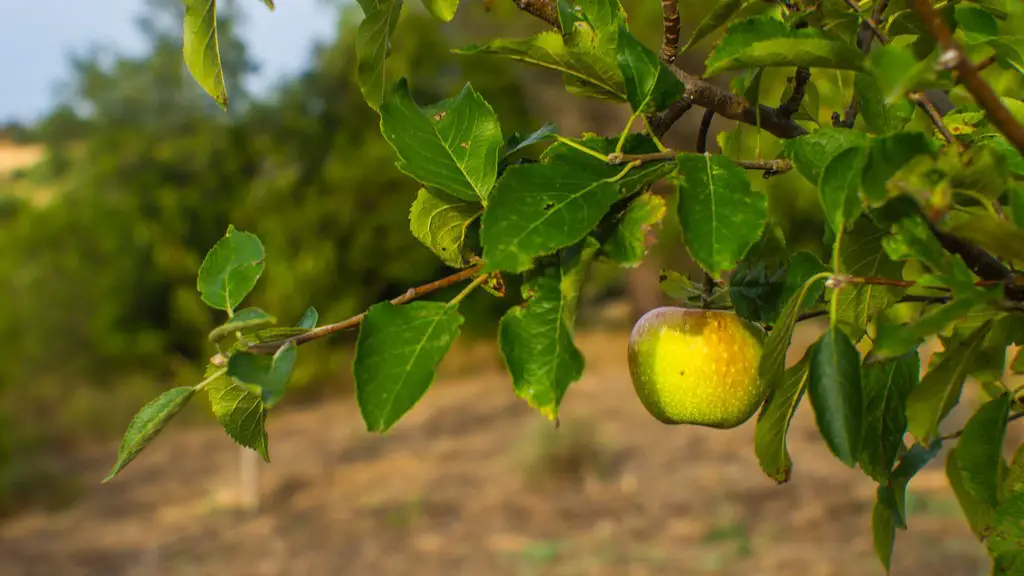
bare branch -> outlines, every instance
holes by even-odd
[[[662,0],[664,33],[663,36],[663,42],[660,55],[662,60],[667,64],[672,64],[677,57],[680,37],[680,17],[677,4],[678,0]]]
[[[517,8],[534,16],[542,20],[556,29],[561,29],[556,3],[551,0],[513,0]]]
[[[676,122],[688,111],[692,108],[693,104],[689,100],[684,98],[677,101],[670,105],[668,109],[659,116],[653,116],[650,121],[653,130],[654,136],[660,139],[666,134],[671,127]]]
[[[781,118],[788,119],[798,112],[804,98],[807,85],[811,77],[811,73],[809,69],[804,67],[798,67],[795,74],[793,91],[789,98],[776,109]]]
[[[673,160],[681,153],[676,150],[669,149],[662,152],[643,154],[630,154],[614,153],[608,155],[607,160],[610,164],[616,165],[628,163],[644,164],[644,163]],[[733,160],[734,163],[744,169],[765,171],[765,178],[790,171],[793,166],[791,161],[786,159],[751,161]]]
[[[707,150],[707,142],[709,135],[710,128],[715,112],[709,108],[705,110],[705,111],[700,124],[696,144],[696,149],[697,153],[704,154]]]
[[[1024,128],[1012,115],[991,87],[981,76],[953,37],[951,31],[943,19],[934,9],[929,0],[912,0],[912,7],[924,23],[930,33],[938,42],[944,51],[942,58],[951,62],[958,75],[960,82],[972,95],[977,103],[984,109],[992,122],[1018,150],[1024,153]]]

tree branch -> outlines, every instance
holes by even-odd
[[[638,164],[661,161],[672,161],[681,153],[676,150],[668,149],[663,152],[659,152],[643,154],[634,154],[612,153],[607,156],[607,161],[611,164],[616,165],[634,162]],[[786,159],[754,161],[732,160],[735,164],[745,169],[764,171],[766,177],[777,175],[790,171],[793,167],[792,162]]]
[[[879,0],[874,9],[870,18],[865,18],[861,22],[856,41],[858,47],[866,57],[870,52],[871,45],[876,34],[882,34],[876,24],[882,17],[888,6],[889,0]],[[833,126],[838,127],[853,128],[859,111],[860,102],[858,94],[854,93],[845,112],[841,118],[838,112],[833,112],[832,118]],[[857,5],[851,1],[846,2],[854,11],[860,13]]]
[[[958,75],[960,83],[971,93],[975,100],[986,112],[992,122],[1020,152],[1024,154],[1024,128],[1013,116],[1001,101],[996,93],[980,75],[975,67],[969,60],[953,37],[951,31],[942,18],[934,9],[929,0],[911,0],[912,7],[944,51],[942,60],[951,62]]]
[[[811,73],[809,69],[804,67],[798,67],[795,74],[793,91],[789,98],[776,109],[781,118],[788,120],[798,112],[804,98],[807,85],[811,77]]]
[[[556,5],[552,0],[513,0],[517,8],[534,16],[542,20],[559,31],[561,28]]]
[[[654,116],[650,121],[654,136],[660,139],[666,134],[673,124],[679,120],[684,114],[692,108],[692,102],[684,98],[677,101],[670,105],[668,109],[659,116]]]
[[[709,135],[710,127],[715,113],[711,108],[706,109],[699,126],[696,144],[696,152],[700,154],[706,153],[707,149],[707,142]]]
[[[270,355],[275,353],[283,346],[291,342],[298,346],[324,337],[331,334],[358,326],[366,316],[366,311],[339,322],[315,328],[296,336],[275,341],[253,344],[243,350],[247,352]],[[411,288],[399,296],[390,300],[392,305],[400,305],[435,291],[449,287],[461,281],[471,278],[476,275],[483,266],[483,262],[438,280],[417,287]],[[223,366],[227,360],[223,355],[218,354],[210,358],[211,363],[218,366]]]
[[[944,441],[956,439],[963,435],[964,429],[961,429],[955,432],[941,437],[940,440]],[[1014,421],[1024,418],[1024,412],[1020,412],[1015,414],[1010,415],[1007,419],[1007,424]]]
[[[678,7],[677,0],[662,0],[664,33],[660,57],[667,64],[672,64],[677,57],[680,37],[680,17]]]

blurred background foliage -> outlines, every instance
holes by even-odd
[[[114,440],[137,409],[167,386],[197,381],[211,352],[205,334],[223,319],[200,303],[194,280],[203,255],[231,224],[259,235],[267,249],[267,270],[248,304],[260,306],[288,324],[313,304],[324,323],[339,320],[445,273],[445,267],[408,232],[408,212],[418,186],[395,168],[395,156],[379,133],[377,116],[365,105],[354,79],[354,32],[362,15],[354,5],[339,5],[336,38],[316,48],[307,70],[258,97],[244,91],[246,78],[255,68],[237,31],[246,24],[239,11],[221,10],[220,38],[232,105],[231,114],[222,113],[185,72],[180,53],[180,0],[152,0],[138,23],[151,42],[144,54],[130,57],[98,49],[76,57],[62,102],[36,126],[7,126],[0,134],[3,151],[31,145],[42,149],[41,161],[0,175],[0,484],[0,514],[35,505],[60,505],[74,498],[74,483],[63,463],[89,442]],[[563,134],[617,133],[628,116],[625,107],[567,97],[558,74],[495,57],[454,55],[449,49],[499,36],[521,37],[543,30],[540,24],[516,12],[513,2],[465,2],[453,23],[439,24],[415,2],[407,3],[389,62],[390,79],[409,75],[415,98],[424,104],[448,97],[469,79],[499,113],[504,135],[533,130],[552,119]],[[658,302],[657,271],[662,265],[692,272],[670,210],[650,263],[630,272],[597,265],[584,301],[629,294],[637,311]],[[752,183],[769,194],[775,224],[789,240],[820,253],[823,230],[815,191],[794,172],[771,180],[752,174]],[[302,349],[289,400],[296,401],[349,390],[352,332]],[[478,291],[464,305],[469,336],[493,338],[499,315],[520,301],[517,282],[507,277],[507,296],[499,299]],[[731,145],[745,157],[773,158],[778,148],[754,129],[718,120],[715,129],[731,131]],[[632,0],[625,3],[633,30],[654,49],[660,43],[660,5]],[[701,112],[693,111],[678,124],[667,143],[691,151]],[[824,123],[850,96],[819,84],[816,117]],[[787,70],[764,74],[759,97],[776,106],[786,86]],[[714,36],[683,57],[686,68],[697,73]],[[712,0],[689,1],[688,14],[706,14]],[[185,417],[209,419],[198,402]],[[684,16],[684,39],[697,22]]]

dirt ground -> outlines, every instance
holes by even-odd
[[[215,425],[197,429],[171,427],[112,483],[100,485],[116,451],[116,443],[84,457],[83,472],[95,480],[76,506],[58,513],[29,513],[0,525],[0,574],[5,576],[236,575],[687,575],[856,576],[884,574],[872,552],[869,518],[875,491],[870,479],[832,459],[815,429],[809,402],[803,401],[788,439],[795,466],[792,482],[779,486],[761,473],[753,453],[754,421],[730,431],[660,425],[644,411],[629,384],[625,360],[626,333],[586,333],[577,338],[588,361],[585,377],[566,394],[558,431],[513,395],[509,378],[486,359],[483,372],[443,376],[418,406],[386,436],[367,434],[352,400],[278,412],[269,419],[272,464],[260,466],[260,507],[250,511],[235,505],[240,451]],[[973,539],[946,484],[941,462],[935,462],[911,482],[909,530],[898,535],[892,575],[978,576],[989,570],[982,546]],[[808,342],[816,327],[803,326],[796,340]],[[791,349],[791,363],[803,350]]]

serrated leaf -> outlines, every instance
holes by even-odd
[[[249,329],[259,326],[276,323],[276,318],[257,307],[248,307],[237,312],[225,323],[217,327],[209,333],[208,339],[212,342],[217,342],[228,336],[233,332]]]
[[[389,89],[380,108],[382,134],[400,156],[399,169],[428,187],[435,187],[461,199],[486,203],[496,179],[499,152],[502,145],[502,136],[497,117],[488,103],[467,83],[458,96],[427,108],[421,108],[412,100],[406,79],[402,77]]]
[[[503,162],[516,153],[532,145],[540,142],[556,134],[557,127],[552,123],[546,123],[540,128],[524,137],[517,133],[513,133],[507,140],[505,144],[505,151],[503,155]]]
[[[195,80],[224,110],[228,110],[228,99],[220,57],[216,16],[216,0],[185,0],[185,12],[183,26],[183,53],[185,64]]]
[[[228,376],[243,384],[256,387],[260,390],[264,408],[270,409],[279,401],[284,394],[293,370],[297,353],[297,347],[294,342],[288,342],[273,355],[256,354],[242,351],[234,353],[228,360]]]
[[[460,332],[460,327],[464,320],[457,308],[442,302],[419,301],[397,306],[385,301],[370,307],[360,327],[353,366],[358,404],[367,429],[374,432],[386,432],[420,400],[434,379],[436,366],[441,361]]]
[[[769,15],[761,15],[740,20],[728,26],[723,37],[711,52],[706,61],[706,77],[725,71],[737,69],[782,66],[795,66],[849,70],[858,70],[862,68],[863,55],[854,46],[818,29],[795,29]]]
[[[194,387],[178,387],[166,391],[143,407],[132,419],[123,437],[118,453],[118,458],[113,468],[102,482],[106,483],[113,478],[159,435],[169,422],[188,404],[195,392]]]
[[[515,394],[552,421],[557,421],[559,405],[568,387],[582,376],[585,361],[572,339],[576,305],[585,270],[597,251],[596,241],[589,237],[581,243],[561,251],[555,264],[538,269],[523,285],[522,292],[525,303],[509,310],[499,322],[499,346],[507,368],[512,376]]]
[[[660,196],[647,192],[635,198],[615,221],[613,230],[609,238],[602,244],[600,255],[622,267],[635,267],[641,264],[647,252],[647,233],[661,222],[666,210],[666,201]]]
[[[975,356],[981,348],[989,323],[986,322],[964,339],[956,343],[942,355],[938,362],[931,367],[908,397],[906,411],[909,432],[922,444],[927,446],[937,442],[939,424],[959,402],[965,378]]]
[[[719,0],[715,5],[711,12],[707,13],[701,21],[694,29],[686,43],[681,48],[680,53],[685,52],[730,20],[740,9],[750,2],[750,0]]]
[[[928,447],[915,443],[902,457],[900,463],[893,472],[890,485],[883,485],[878,488],[878,500],[887,506],[892,513],[894,523],[898,528],[907,529],[906,493],[910,480],[932,460],[936,457],[941,447],[941,440]]]
[[[837,458],[851,468],[855,466],[860,452],[864,421],[864,408],[860,369],[861,359],[856,347],[842,330],[833,327],[821,336],[810,352],[808,393],[818,427],[830,450]]]
[[[909,99],[900,98],[890,102],[879,86],[875,77],[866,73],[856,73],[854,80],[854,88],[858,98],[860,115],[871,132],[878,135],[887,135],[902,130],[913,117],[914,106]]]
[[[864,196],[872,202],[881,202],[891,195],[888,185],[889,180],[902,168],[916,156],[933,154],[933,147],[923,132],[897,132],[897,133],[873,139],[869,146],[868,156],[864,169],[861,184]]]
[[[677,180],[678,202],[678,215],[687,249],[702,268],[714,277],[733,269],[755,242],[761,237],[767,217],[767,197],[762,193],[752,190],[745,171],[725,156],[718,155],[685,153],[676,157],[680,174]]]
[[[1010,406],[1009,395],[1003,394],[981,406],[968,421],[957,444],[957,459],[964,487],[973,498],[993,508],[999,505],[1000,488],[999,483],[999,470],[1003,463],[1002,452]]]
[[[479,202],[463,200],[436,190],[421,188],[412,206],[410,213],[410,228],[414,236],[426,246],[446,264],[454,268],[463,268],[469,264],[464,245],[468,227],[483,211],[483,207]]]
[[[859,131],[837,128],[822,128],[809,134],[788,140],[783,145],[785,156],[791,159],[797,172],[807,179],[811,184],[818,185],[821,178],[821,174],[825,167],[836,155],[849,148],[864,146],[868,144],[869,139],[867,135]]]
[[[198,273],[197,288],[204,302],[214,308],[224,310],[234,310],[255,286],[264,269],[264,248],[258,237],[251,233],[240,231],[229,225],[227,232],[211,249],[206,255]]]
[[[896,528],[892,512],[884,503],[876,499],[872,509],[871,524],[873,545],[876,555],[888,574],[891,568],[891,561],[894,549]]]
[[[568,91],[574,95],[615,102],[626,101],[625,88],[614,51],[610,54],[599,52],[594,48],[594,43],[581,42],[571,47],[567,46],[561,35],[554,31],[547,31],[526,39],[498,39],[484,45],[472,45],[454,51],[460,54],[488,54],[504,56],[561,72]],[[593,32],[588,33],[593,39]]]
[[[861,217],[855,224],[839,241],[838,270],[847,275],[858,277],[900,279],[903,265],[887,256],[881,246],[887,232],[877,227],[868,217]],[[904,293],[906,289],[899,287],[868,284],[846,284],[835,293],[837,322],[853,339],[859,340],[870,320],[878,313],[896,302]]]
[[[986,535],[995,522],[995,508],[975,498],[966,488],[961,468],[957,458],[958,448],[952,448],[947,455],[945,470],[947,478],[952,489],[974,535],[980,540]]]
[[[822,170],[819,185],[820,200],[827,220],[833,231],[837,232],[855,220],[862,211],[859,195],[861,177],[867,160],[867,147],[857,146],[843,150],[830,159]]]
[[[917,352],[913,351],[900,357],[880,362],[865,363],[862,368],[862,377],[865,407],[864,434],[858,461],[862,469],[880,484],[887,484],[903,443],[903,438],[907,428],[906,409],[907,396],[918,385],[920,370],[920,360]]]
[[[620,28],[618,34],[617,62],[623,77],[628,100],[634,111],[649,113],[661,111],[680,98],[685,88],[682,83],[655,54],[624,28]]]
[[[780,484],[789,481],[792,470],[792,461],[787,448],[786,439],[791,421],[806,389],[808,378],[808,366],[809,356],[805,356],[802,360],[792,367],[787,369],[779,387],[771,391],[759,413],[755,431],[755,452],[762,470],[771,478]]]
[[[935,307],[914,321],[906,324],[896,324],[885,320],[878,322],[877,333],[871,352],[872,356],[878,358],[889,358],[903,354],[921,344],[926,337],[937,333],[995,299],[999,297],[998,290],[981,291],[955,299],[943,305]]]
[[[259,390],[244,384],[230,377],[223,375],[212,380],[205,386],[214,416],[233,440],[240,445],[251,449],[258,453],[266,462],[270,462],[268,447],[269,442],[266,429],[266,410]],[[207,377],[211,376],[208,368]]]
[[[365,16],[358,29],[355,42],[357,77],[358,84],[365,100],[374,110],[378,110],[386,94],[385,62],[403,5],[403,0],[358,0]]]
[[[459,5],[459,0],[423,0],[423,4],[430,13],[439,19],[445,22],[449,22],[453,19]]]

